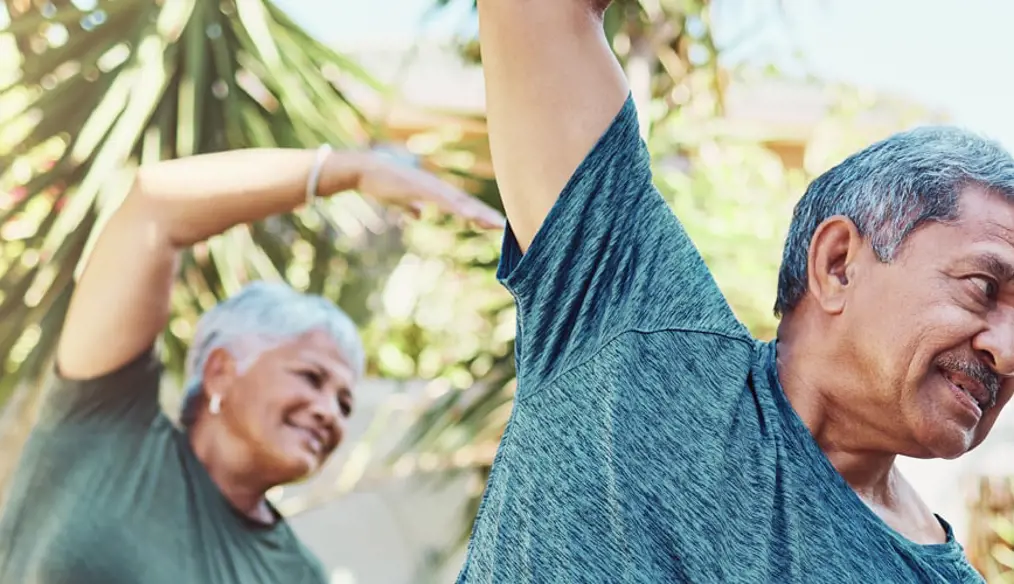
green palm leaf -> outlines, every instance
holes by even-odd
[[[18,392],[35,393],[51,359],[75,277],[99,228],[127,191],[137,166],[162,159],[247,147],[311,147],[326,142],[342,147],[380,141],[379,131],[347,97],[341,83],[353,82],[387,98],[383,88],[347,59],[311,38],[271,3],[264,0],[179,1],[109,0],[35,2],[9,0],[0,4],[0,16],[6,11],[7,28],[0,29],[0,332],[0,409]],[[400,229],[385,213],[353,194],[329,202],[333,224],[312,213],[298,213],[235,229],[185,254],[174,298],[173,320],[164,337],[169,371],[178,373],[198,314],[252,278],[286,278],[296,286],[334,298],[361,323],[367,320],[372,294],[403,252]],[[1,420],[22,419],[24,412],[8,412]]]

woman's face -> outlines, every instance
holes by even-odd
[[[271,484],[283,484],[302,479],[318,471],[342,440],[346,422],[353,409],[354,371],[328,333],[321,331],[312,331],[253,355],[250,367],[236,367],[235,362],[224,364],[224,375],[213,377],[217,388],[205,387],[213,393],[217,389],[222,395],[220,422],[225,424],[229,433],[246,445],[242,467],[256,469],[259,480],[271,479]]]

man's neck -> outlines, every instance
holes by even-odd
[[[820,354],[820,347],[806,342],[805,355],[800,344],[780,339],[777,345],[777,373],[785,395],[795,411],[810,431],[818,445],[838,472],[861,497],[886,503],[891,497],[893,472],[896,455],[881,445],[891,441],[888,437],[878,440],[878,434],[860,419],[856,419],[839,403],[847,399],[831,383],[849,383],[847,379],[829,375],[819,364],[832,362],[833,356]]]
[[[874,411],[878,404],[862,399],[863,379],[851,377],[843,365],[852,361],[849,356],[840,354],[840,349],[820,342],[828,336],[824,330],[820,334],[800,335],[786,319],[780,328],[777,349],[777,371],[779,380],[790,403],[833,466],[863,502],[890,527],[911,541],[922,544],[943,543],[947,535],[936,518],[898,471],[894,463],[901,448],[888,427],[876,424]],[[862,374],[852,370],[853,375]]]
[[[188,437],[195,454],[207,470],[212,480],[232,506],[240,513],[258,522],[269,524],[275,522],[275,517],[268,504],[265,495],[268,488],[262,485],[242,469],[249,465],[239,464],[238,448],[228,436],[223,436],[213,428],[197,423],[190,431]]]

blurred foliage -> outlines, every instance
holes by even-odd
[[[0,2],[0,368],[0,451],[15,454],[31,427],[76,275],[98,230],[127,192],[136,167],[163,159],[247,147],[314,147],[325,142],[341,147],[386,146],[383,128],[371,122],[345,94],[349,86],[381,103],[391,96],[353,62],[311,38],[270,2],[262,0],[181,1],[119,0],[8,0]],[[387,303],[403,307],[414,302],[390,286],[380,298],[388,277],[396,267],[407,274],[413,261],[454,264],[455,259],[436,260],[432,248],[404,259],[403,220],[353,193],[326,201],[326,218],[307,210],[236,228],[185,253],[173,298],[172,320],[163,337],[169,375],[181,376],[183,358],[199,314],[253,279],[284,279],[297,288],[333,298],[367,331],[373,373],[412,375],[444,369],[442,362],[466,360],[461,348],[442,341],[452,336],[441,312],[431,311],[417,332],[404,331],[405,346],[397,348],[386,342],[384,331],[397,329],[401,318],[415,317],[412,311],[396,313],[372,329],[369,318]],[[461,232],[466,239],[483,240],[460,225],[434,220],[419,223],[413,240],[432,236],[447,244]],[[9,473],[14,456],[0,459],[0,491]],[[478,253],[455,245],[460,254]],[[484,334],[480,323],[469,334]],[[434,339],[422,333],[436,327]],[[421,366],[405,367],[405,358]]]
[[[5,366],[0,386],[0,405],[17,385],[39,377],[48,362],[71,293],[73,276],[103,220],[125,195],[137,165],[191,154],[249,147],[311,147],[324,142],[355,146],[370,140],[375,130],[344,96],[340,83],[344,76],[369,85],[371,79],[350,62],[311,39],[270,3],[259,1],[185,2],[116,1],[66,2],[32,2],[6,1],[9,24],[2,34],[6,54],[21,55],[15,63],[5,63],[0,100],[0,170],[2,242],[0,272],[0,361]],[[353,315],[365,316],[364,299],[374,286],[387,251],[401,245],[376,210],[351,197],[335,205],[349,208],[336,231],[311,213],[296,214],[237,229],[186,254],[174,301],[175,317],[165,337],[170,371],[178,371],[196,315],[252,278],[287,278],[297,286],[337,298]]]
[[[980,477],[970,498],[969,504],[972,532],[966,550],[972,563],[985,577],[990,584],[1014,584],[1014,481],[1009,477]]]

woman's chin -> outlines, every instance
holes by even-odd
[[[320,471],[324,461],[321,457],[308,449],[294,445],[291,447],[278,449],[273,452],[270,458],[263,460],[264,467],[262,476],[269,475],[273,477],[275,484],[281,485],[299,482],[310,478]]]
[[[288,474],[291,477],[288,482],[297,482],[308,478],[315,474],[320,470],[321,464],[319,457],[311,453],[304,451],[300,451],[299,453],[292,456],[287,466]]]

